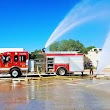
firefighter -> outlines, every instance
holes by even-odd
[[[91,60],[89,63],[90,75],[93,75],[93,65]]]

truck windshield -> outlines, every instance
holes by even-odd
[[[2,56],[2,59],[3,63],[6,63],[10,61],[10,56]]]

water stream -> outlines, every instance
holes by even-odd
[[[78,3],[76,6],[71,9],[71,10],[59,24],[50,36],[48,40],[45,45],[45,48],[49,47],[49,45],[50,45],[56,40],[60,37],[62,36],[69,31],[77,26],[79,26],[83,23],[87,22],[96,18],[102,19],[108,16],[110,8],[110,3],[108,3],[109,1],[107,3],[107,0],[106,1],[105,3],[105,0],[82,0],[82,2]]]
[[[102,50],[98,63],[97,71],[96,72],[97,74],[101,73],[101,71],[105,68],[110,65],[110,30],[109,32],[106,39],[103,47]]]

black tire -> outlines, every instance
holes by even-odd
[[[14,68],[10,71],[11,77],[16,78],[20,76],[21,74],[20,70],[16,68]]]
[[[63,76],[67,74],[67,70],[63,67],[59,68],[57,71],[57,75],[59,75]]]

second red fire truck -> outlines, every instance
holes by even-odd
[[[46,72],[54,72],[58,75],[66,75],[68,73],[79,72],[83,72],[84,70],[84,61],[83,54],[75,52],[70,52],[66,51],[68,52],[51,52],[45,53],[46,55]]]

